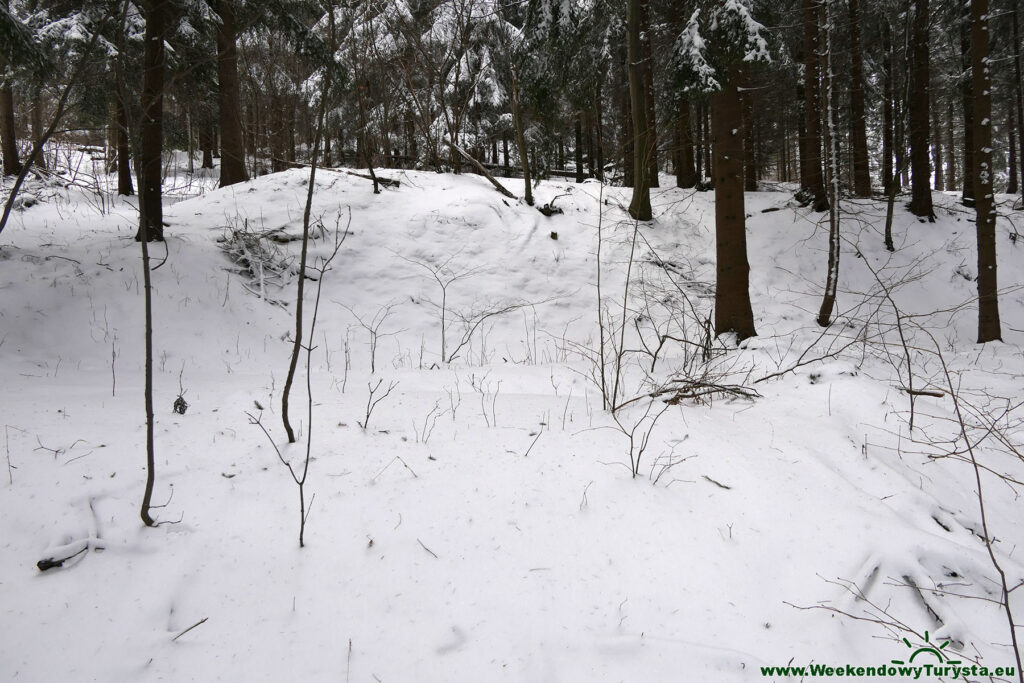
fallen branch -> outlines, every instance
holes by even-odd
[[[482,175],[503,195],[517,201],[518,197],[501,184],[479,161],[474,158],[459,146],[450,141],[446,141],[446,144],[454,151],[473,165],[476,170]]]
[[[702,475],[702,478],[720,488],[727,490],[731,490],[732,488],[731,486],[723,484],[717,481],[706,475]]]
[[[422,548],[427,552],[432,555],[435,559],[439,559],[438,555],[435,553],[424,544],[418,538],[417,541]]]
[[[50,569],[63,567],[64,563],[85,552],[90,549],[103,549],[103,545],[97,542],[97,538],[82,538],[55,549],[51,556],[40,560],[35,564],[40,571],[46,571]]]
[[[658,398],[668,396],[662,400],[669,405],[677,405],[685,399],[700,399],[717,395],[753,400],[762,396],[755,390],[742,385],[723,385],[696,380],[682,379],[670,380],[670,386],[666,386],[648,393],[642,394],[617,405],[615,409],[618,410],[633,403],[646,399]]]
[[[741,385],[722,385],[700,381],[687,380],[676,380],[678,385],[661,390],[660,395],[673,394],[664,401],[670,405],[676,405],[686,399],[697,399],[718,394],[752,400],[761,396],[757,391]]]
[[[190,631],[203,624],[208,620],[208,617],[205,617],[199,621],[178,634],[173,638],[172,637],[172,642],[177,641],[181,637],[186,634]]]
[[[393,179],[378,176],[375,178],[374,176],[357,173],[345,170],[344,173],[348,175],[373,181],[386,187],[394,187],[396,188],[400,187],[400,181]],[[323,169],[331,171],[335,169]]]
[[[926,396],[938,398],[943,398],[946,394],[941,391],[929,390],[919,390],[906,387],[900,387],[901,390],[912,396]]]

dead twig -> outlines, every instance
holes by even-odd
[[[199,621],[178,634],[173,638],[172,637],[172,642],[176,641],[190,631],[203,624],[207,622],[208,618],[209,617],[205,617]]]
[[[433,551],[423,544],[421,540],[417,539],[417,541],[422,548],[436,559],[439,559],[438,555],[435,553]]]

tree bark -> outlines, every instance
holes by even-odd
[[[645,221],[652,219],[652,211],[650,197],[650,156],[653,151],[647,117],[647,109],[643,53],[641,45],[642,0],[627,0],[627,63],[629,79],[630,105],[634,136],[633,153],[634,183],[629,212],[634,219]]]
[[[954,126],[954,98],[951,92],[947,100],[947,107],[946,130],[947,135],[946,146],[947,152],[945,156],[946,161],[945,186],[945,191],[955,191],[957,187],[957,175],[955,145]]]
[[[816,323],[825,328],[831,323],[837,292],[841,248],[840,240],[839,191],[840,181],[838,137],[836,127],[836,114],[838,110],[838,95],[834,82],[831,21],[826,7],[826,28],[825,75],[827,107],[824,118],[827,155],[826,162],[826,173],[829,204],[829,247],[827,265],[827,274],[822,302]]]
[[[746,248],[744,191],[743,186],[743,138],[740,96],[735,83],[741,77],[734,73],[718,92],[711,94],[715,200],[717,271],[717,282],[715,304],[715,335],[734,332],[740,341],[756,335],[749,295],[749,267]]]
[[[115,95],[116,127],[115,134],[116,138],[118,182],[118,195],[129,196],[134,194],[134,190],[131,169],[131,146],[127,114],[124,104],[119,96]]]
[[[595,178],[595,171],[594,160],[595,156],[594,135],[594,117],[592,112],[588,110],[584,115],[584,136],[586,143],[587,177]]]
[[[676,171],[676,185],[681,188],[693,188],[697,183],[697,175],[694,163],[694,145],[691,120],[690,102],[681,97],[679,101],[679,112],[677,123],[679,141],[678,160]]]
[[[861,33],[858,0],[849,0],[851,71],[850,93],[851,123],[852,170],[854,195],[860,197],[869,197],[871,193],[871,185],[866,130],[864,91],[863,57],[861,45]]]
[[[233,0],[218,0],[216,9],[220,20],[217,27],[217,63],[218,69],[221,148],[221,167],[220,186],[224,187],[248,180],[248,176],[245,165],[245,155],[240,100],[240,91],[237,67],[237,56]]]
[[[141,100],[142,108],[141,141],[138,166],[140,194],[140,225],[135,240],[163,241],[162,198],[161,192],[162,172],[162,137],[165,55],[164,42],[166,29],[169,0],[153,0],[148,6],[145,13],[146,19],[144,59],[144,80]]]
[[[635,142],[633,125],[631,116],[630,93],[630,72],[628,66],[628,55],[626,49],[624,45],[620,50],[620,81],[618,91],[618,100],[621,135],[621,146],[623,177],[623,187],[633,187],[635,183],[634,154],[634,148]]]
[[[988,61],[990,49],[988,19],[989,0],[972,0],[970,4],[971,22],[971,76],[974,83],[973,102],[974,138],[974,167],[973,165],[978,253],[978,283],[979,311],[978,344],[1001,339],[1001,331],[998,304],[997,270],[995,224],[996,218],[993,191],[991,109],[991,78]]]
[[[650,0],[640,0],[640,44],[642,63],[644,98],[646,112],[645,121],[647,126],[648,146],[647,158],[649,187],[660,187],[660,168],[658,154],[658,143],[654,87],[653,58],[651,42]]]
[[[35,88],[34,93],[33,104],[30,118],[33,146],[37,149],[32,163],[37,167],[46,170],[46,165],[44,146],[41,142],[45,129],[43,121],[43,99],[41,93],[41,88]]]
[[[1018,190],[1018,172],[1016,142],[1016,120],[1013,103],[1008,106],[1008,125],[1007,129],[1008,145],[1008,183],[1006,189],[1007,194],[1017,194]]]
[[[941,130],[939,119],[939,103],[938,99],[933,88],[933,95],[930,108],[931,124],[932,150],[932,161],[934,169],[934,190],[943,191],[945,185],[943,159],[943,150]]]
[[[913,64],[909,102],[909,126],[911,173],[911,200],[909,209],[912,214],[934,221],[934,214],[931,195],[931,173],[929,157],[930,132],[929,127],[929,104],[930,90],[928,30],[929,18],[928,0],[914,0],[915,13],[912,26],[912,41]]]
[[[524,133],[524,126],[519,98],[518,74],[513,70],[512,77],[512,94],[511,101],[516,143],[518,150],[524,178],[524,198],[527,204],[532,206],[534,202],[532,192],[532,182],[529,156]],[[508,161],[506,150],[506,170]]]
[[[1021,44],[1019,24],[1019,0],[1015,0],[1012,15],[1012,27],[1014,66],[1014,92],[1017,128],[1017,150],[1018,170],[1020,174],[1024,176],[1024,83],[1022,83],[1022,62],[1020,44]],[[1021,183],[1022,196],[1024,196],[1024,182]]]
[[[600,81],[597,86],[597,91],[595,96],[596,138],[596,153],[597,157],[596,164],[596,177],[604,181],[604,145],[603,128],[602,87]]]
[[[703,137],[705,149],[704,159],[705,167],[705,174],[708,179],[713,181],[714,168],[713,164],[712,141],[711,142],[712,135],[711,112],[709,103],[704,103],[701,110],[704,121],[703,125],[704,137]]]
[[[575,181],[578,183],[583,183],[585,176],[583,157],[582,112],[578,111],[575,118],[575,148],[574,152],[575,170]]]
[[[819,122],[821,107],[820,87],[819,18],[821,7],[821,0],[802,0],[802,6],[804,29],[803,44],[805,71],[804,91],[805,95],[804,112],[806,137],[804,147],[806,158],[802,166],[802,187],[812,194],[814,211],[827,211],[828,204],[824,185],[821,154],[822,140]]]
[[[757,173],[754,134],[754,109],[752,84],[748,72],[745,84],[745,90],[741,92],[744,139],[744,187],[745,191],[753,192],[757,190]]]
[[[208,124],[199,126],[199,145],[202,156],[201,168],[206,169],[210,169],[214,168],[213,159],[213,144],[211,126]]]
[[[974,115],[973,78],[964,75],[961,84],[961,96],[963,112],[964,132],[963,161],[963,180],[962,203],[967,206],[974,206],[975,196],[974,180],[976,175],[974,171],[975,132]],[[964,72],[970,74],[972,69],[971,52],[971,31],[968,18],[964,17],[960,28],[961,48],[961,59]]]
[[[703,103],[698,102],[694,105],[696,116],[696,125],[695,129],[696,133],[695,156],[695,171],[698,183],[705,177],[703,173],[704,163],[704,145],[705,137],[704,124]]]
[[[3,175],[18,175],[22,169],[18,154],[14,113],[14,101],[12,89],[8,86],[2,86],[0,90],[0,141],[2,145]]]
[[[893,101],[895,89],[894,82],[894,70],[893,45],[890,26],[887,21],[883,21],[882,34],[882,46],[883,60],[882,67],[883,89],[882,126],[882,184],[886,195],[890,194],[892,185],[895,181],[893,162],[895,125]]]

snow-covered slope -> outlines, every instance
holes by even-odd
[[[285,446],[279,402],[292,342],[296,258],[309,172],[297,169],[174,203],[167,208],[167,260],[154,274],[156,380],[158,529],[143,528],[137,515],[145,475],[141,272],[131,204],[97,205],[78,189],[40,192],[45,200],[20,212],[0,238],[0,426],[9,477],[0,477],[0,677],[5,680],[762,681],[761,666],[809,663],[875,665],[910,657],[903,641],[952,639],[956,656],[1004,666],[1014,661],[982,532],[973,468],[940,444],[958,429],[937,350],[960,385],[968,422],[997,417],[976,452],[982,465],[1021,480],[1021,461],[1005,451],[1021,441],[1019,417],[1024,268],[1010,218],[998,227],[1004,344],[975,345],[974,223],[952,196],[937,195],[939,222],[919,223],[897,206],[895,255],[882,248],[882,204],[852,201],[846,209],[837,324],[824,333],[814,322],[824,277],[827,220],[788,205],[789,193],[748,194],[751,290],[758,335],[737,347],[727,338],[713,344],[708,364],[693,359],[700,325],[714,301],[713,195],[666,188],[655,193],[656,220],[634,232],[620,187],[543,183],[536,195],[565,211],[551,217],[500,196],[481,177],[401,173],[401,186],[374,196],[369,182],[334,170],[317,173],[311,264],[329,255],[339,232],[349,231],[322,285],[312,362],[313,423],[306,418],[304,374],[293,392],[292,422],[300,426],[300,443]],[[655,331],[690,335],[684,345],[669,340],[657,358],[628,352],[621,399],[652,391],[687,363],[711,380],[753,388],[761,397],[681,401],[661,414],[641,455],[639,444],[665,403],[640,399],[614,416],[603,409],[593,352],[620,324],[628,269],[626,348],[656,345]],[[988,524],[1010,586],[1024,579],[1017,545],[1024,537],[1013,486],[986,474]],[[282,286],[243,274],[221,249],[231,230],[274,231],[265,244],[289,262]],[[306,548],[298,549],[298,491],[268,440],[247,414],[261,419],[286,457],[298,463],[311,436]],[[905,354],[887,290],[899,308],[917,388],[943,396],[918,396],[911,435]],[[40,573],[35,563],[65,546],[89,548],[58,568]],[[598,327],[598,227],[605,332]],[[191,407],[182,416],[170,409],[180,392]],[[307,316],[315,300],[318,280],[308,279]],[[881,625],[810,607],[821,603]],[[866,599],[855,599],[842,582],[853,581]],[[820,357],[772,380],[754,381]]]

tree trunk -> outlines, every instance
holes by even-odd
[[[640,54],[642,62],[642,66],[647,144],[647,179],[649,187],[660,187],[660,168],[658,154],[655,97],[654,90],[653,57],[651,43],[650,0],[640,0],[639,12],[640,38]]]
[[[596,132],[596,152],[597,156],[596,169],[597,178],[604,181],[604,149],[603,126],[602,88],[599,81],[595,98]]]
[[[233,0],[218,0],[216,9],[220,20],[217,27],[217,66],[218,70],[221,148],[221,167],[220,186],[224,187],[248,180],[248,176],[245,165],[245,154],[240,103],[240,91],[237,67],[237,56]]]
[[[292,164],[296,162],[297,158],[296,149],[296,127],[297,123],[296,110],[296,104],[291,96],[285,98],[286,105],[283,131],[284,135],[284,143],[286,151],[286,160]]]
[[[213,156],[213,136],[210,124],[200,126],[199,137],[199,144],[202,155],[201,168],[206,169],[214,169]]]
[[[32,131],[32,139],[34,148],[38,146],[38,150],[35,155],[32,163],[37,167],[41,169],[46,169],[46,164],[44,150],[44,146],[40,143],[45,131],[45,126],[43,122],[43,99],[41,95],[41,89],[36,88],[34,92],[33,105],[30,120]]]
[[[119,96],[115,96],[116,126],[116,138],[118,182],[118,194],[125,196],[134,195],[134,190],[131,169],[131,148],[127,114],[125,107]]]
[[[1007,129],[1008,143],[1008,180],[1006,191],[1009,195],[1018,193],[1018,175],[1016,141],[1016,120],[1013,102],[1008,107],[1008,125]]]
[[[703,103],[695,103],[696,117],[696,133],[695,156],[695,172],[698,184],[703,179],[704,149],[704,141],[705,137],[704,126]]]
[[[963,163],[963,180],[962,201],[965,206],[974,206],[975,196],[974,182],[976,175],[974,171],[975,131],[973,109],[974,99],[972,77],[964,76],[961,83],[961,93],[963,112],[964,132]],[[967,18],[965,17],[961,24],[960,30],[961,46],[961,59],[964,72],[970,74],[972,69],[971,54],[971,36]]]
[[[887,21],[883,21],[882,34],[882,44],[883,62],[882,66],[883,86],[882,131],[882,182],[885,193],[889,195],[891,191],[891,185],[895,183],[894,169],[893,165],[895,126],[893,101],[895,89],[894,82],[894,70],[893,45],[890,26]]]
[[[146,9],[143,92],[141,96],[142,114],[140,156],[138,164],[140,195],[140,226],[135,240],[163,241],[162,198],[161,192],[162,172],[162,135],[165,57],[164,41],[166,28],[169,0],[153,0]]]
[[[817,322],[822,327],[827,327],[831,322],[836,299],[841,248],[839,233],[840,226],[839,205],[839,147],[835,119],[837,110],[838,96],[834,83],[833,61],[831,35],[832,30],[831,21],[826,21],[826,46],[825,59],[826,99],[828,103],[824,118],[826,125],[825,131],[827,143],[826,175],[828,183],[829,201],[829,245],[826,282]],[[826,19],[832,19],[827,14]]]
[[[788,118],[788,112],[784,111],[779,123],[777,146],[778,150],[777,157],[777,179],[783,182],[788,182],[788,132],[787,128]]]
[[[850,96],[851,116],[851,134],[853,187],[854,195],[860,197],[869,197],[871,193],[871,185],[866,130],[864,91],[863,56],[861,46],[861,35],[858,0],[849,0],[851,71]]]
[[[943,159],[943,151],[941,129],[939,121],[939,102],[937,96],[933,96],[930,109],[931,120],[932,150],[932,158],[934,170],[934,190],[943,191],[945,185]]]
[[[676,185],[681,188],[693,188],[697,182],[697,176],[694,163],[694,146],[691,121],[690,101],[680,97],[679,104],[679,113],[677,121],[678,137],[679,137],[678,162],[676,169]]]
[[[736,86],[739,75],[735,73],[720,91],[711,94],[715,200],[717,270],[717,282],[715,304],[715,334],[735,332],[739,341],[756,335],[749,295],[749,267],[746,248],[744,191],[743,186],[743,138],[740,96]]]
[[[8,86],[2,86],[0,90],[0,144],[2,144],[3,175],[17,176],[21,170],[21,164],[18,157],[14,112],[14,102],[12,89]]]
[[[628,66],[627,51],[623,45],[620,51],[620,82],[618,90],[619,108],[621,135],[621,145],[623,176],[623,187],[633,187],[635,183],[634,152],[635,138],[631,115],[630,94],[630,72]]]
[[[974,180],[978,255],[978,281],[979,311],[978,344],[1002,339],[998,306],[997,270],[995,224],[996,218],[993,191],[991,109],[991,76],[988,63],[990,49],[988,19],[989,0],[972,0],[970,5],[971,21],[971,73],[974,84],[973,112],[975,149],[973,170]]]
[[[584,136],[586,143],[586,154],[587,176],[591,178],[595,177],[595,172],[594,159],[595,155],[594,140],[594,117],[592,112],[588,110],[584,116]]]
[[[634,132],[633,161],[635,179],[629,213],[635,219],[642,221],[652,220],[652,211],[650,197],[650,169],[649,162],[653,151],[651,137],[647,119],[646,85],[643,54],[641,43],[642,0],[627,0],[627,47],[630,102],[632,126]]]
[[[754,115],[753,88],[748,72],[748,79],[745,85],[746,89],[741,94],[744,137],[744,191],[754,192],[757,190],[757,174],[754,135]]]
[[[947,110],[946,131],[947,135],[946,146],[947,152],[945,156],[946,161],[945,188],[946,191],[955,191],[957,187],[957,176],[955,146],[954,127],[954,98],[951,92],[947,99]]]
[[[1021,41],[1018,16],[1019,12],[1019,0],[1015,0],[1012,13],[1014,70],[1015,77],[1014,82],[1014,91],[1017,129],[1017,137],[1018,169],[1020,174],[1024,176],[1024,84],[1022,84],[1022,62],[1020,46]],[[1022,196],[1024,196],[1024,182],[1021,182]]]
[[[906,161],[907,153],[905,110],[905,103],[902,97],[898,97],[894,102],[894,145],[896,165],[896,177],[895,186],[898,192],[908,185],[908,174],[909,165]]]
[[[804,25],[803,45],[805,70],[805,106],[804,110],[806,138],[804,148],[806,155],[805,162],[802,166],[802,187],[813,195],[813,207],[815,211],[823,211],[828,208],[827,199],[824,185],[821,154],[822,142],[819,120],[821,108],[820,85],[820,59],[818,51],[819,41],[819,16],[821,8],[821,0],[802,0],[803,21]]]
[[[929,18],[928,0],[914,0],[915,12],[912,27],[912,41],[913,65],[909,103],[909,133],[911,152],[911,167],[912,175],[910,213],[920,217],[927,217],[931,222],[935,219],[931,196],[931,173],[929,157],[930,132],[929,127],[929,100],[930,90],[928,30]]]
[[[575,142],[574,159],[576,168],[575,171],[575,179],[577,183],[583,183],[585,176],[583,157],[582,112],[577,112],[575,119]]]
[[[713,133],[712,128],[710,106],[707,102],[702,105],[702,115],[704,118],[704,141],[705,151],[704,155],[705,171],[706,177],[713,182],[713,174],[714,172],[712,146],[711,138]]]
[[[512,96],[511,100],[516,142],[524,178],[524,198],[527,204],[532,206],[534,202],[532,194],[532,182],[529,156],[524,133],[524,126],[519,98],[518,75],[513,71],[512,78]],[[507,152],[506,154],[506,165],[507,163]]]

